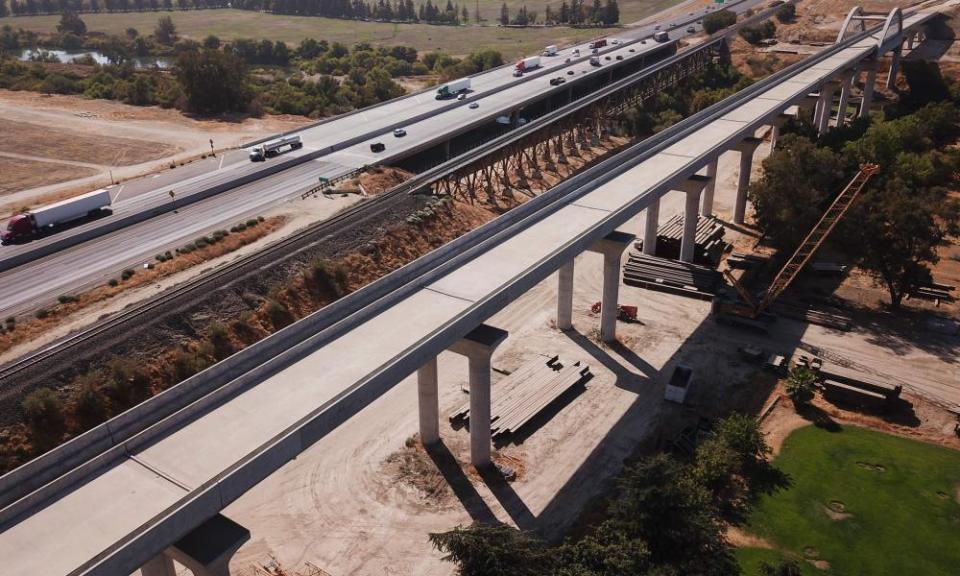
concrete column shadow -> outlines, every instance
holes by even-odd
[[[534,529],[536,525],[536,518],[513,488],[503,477],[499,470],[494,466],[484,468],[479,473],[488,487],[520,530],[528,531]]]
[[[627,347],[618,342],[602,347],[588,337],[574,330],[563,332],[569,339],[595,359],[604,367],[615,374],[617,378],[616,385],[621,388],[639,393],[641,384],[653,380],[659,371]],[[641,375],[632,373],[616,360],[612,354],[618,356],[639,371]]]
[[[489,524],[494,524],[499,522],[489,507],[477,491],[457,461],[442,440],[425,448],[427,453],[474,522]]]

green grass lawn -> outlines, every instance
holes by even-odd
[[[774,550],[751,548],[745,549],[738,549],[735,554],[744,576],[758,576],[761,574],[760,570],[763,562],[775,567],[788,558],[781,553]],[[797,563],[801,570],[802,576],[819,576],[823,573],[811,564],[806,562],[798,561]]]
[[[123,34],[127,28],[133,27],[145,35],[151,33],[160,15],[170,15],[181,35],[198,40],[212,34],[224,40],[244,38],[279,40],[295,44],[307,37],[350,44],[368,42],[381,45],[410,45],[421,51],[443,50],[453,54],[465,54],[478,49],[491,48],[499,50],[509,59],[535,53],[548,44],[567,44],[603,35],[605,31],[592,29],[550,28],[511,29],[494,26],[434,26],[422,24],[396,24],[342,20],[313,17],[288,16],[227,9],[218,10],[99,14],[82,14],[89,31]],[[622,22],[629,23],[678,3],[681,0],[621,0]],[[38,32],[54,33],[60,16],[0,17],[0,24]],[[481,0],[481,12],[494,20],[499,14],[500,0]],[[525,4],[531,9],[542,13],[546,4],[533,4],[519,0],[510,0],[507,5],[519,6]],[[557,10],[561,2],[557,0],[551,3]],[[471,4],[471,20],[474,8]]]
[[[854,427],[845,427],[837,433],[811,426],[797,430],[788,437],[775,464],[791,478],[791,487],[762,498],[754,510],[747,530],[765,538],[788,557],[827,560],[832,574],[875,576],[944,576],[960,574],[960,505],[957,501],[960,484],[960,453],[930,445]],[[747,575],[757,574],[757,567],[766,554],[776,560],[777,551],[741,550],[738,554]],[[827,514],[830,505],[847,516]]]

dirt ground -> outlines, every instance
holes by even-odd
[[[54,199],[109,184],[111,170],[114,180],[124,180],[165,168],[171,160],[182,161],[209,152],[211,138],[217,150],[237,147],[244,142],[309,123],[309,119],[292,116],[276,116],[238,121],[226,120],[198,120],[171,109],[132,106],[112,101],[87,99],[79,96],[50,95],[0,90],[0,131],[5,135],[0,147],[0,161],[4,166],[28,161],[45,163],[2,172],[14,175],[0,183],[3,204],[25,205]]]

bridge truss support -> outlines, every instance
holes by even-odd
[[[517,190],[532,196],[535,190],[530,180],[542,180],[542,170],[555,171],[571,157],[580,157],[584,147],[594,146],[609,135],[616,122],[630,109],[645,102],[693,75],[704,70],[726,52],[722,45],[718,48],[697,51],[675,65],[658,71],[641,79],[627,88],[610,93],[592,105],[536,130],[508,146],[498,149],[443,177],[432,184],[432,193],[439,195],[450,195],[472,202],[487,202],[496,204],[499,198],[507,198]]]

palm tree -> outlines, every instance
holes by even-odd
[[[786,384],[786,391],[788,395],[797,407],[804,406],[808,404],[814,397],[814,388],[817,378],[816,374],[808,368],[803,366],[797,366],[789,374]]]

